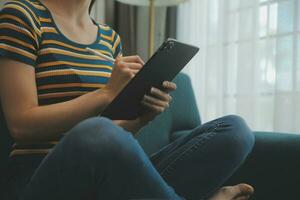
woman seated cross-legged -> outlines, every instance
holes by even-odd
[[[143,66],[144,62],[137,56],[122,56],[120,36],[107,25],[98,24],[90,18],[89,11],[93,4],[92,0],[9,0],[0,13],[0,80],[1,104],[10,133],[15,142],[10,155],[10,167],[7,173],[6,198],[10,200],[77,200],[88,199],[92,200],[141,199],[189,199],[193,198],[211,200],[245,200],[250,198],[254,188],[246,184],[223,187],[224,182],[238,169],[252,149],[254,142],[254,136],[242,118],[235,116],[227,116],[210,122],[198,127],[185,136],[181,137],[150,157],[147,156],[134,137],[139,130],[167,108],[173,99],[168,94],[176,89],[176,84],[167,81],[163,83],[163,91],[153,87],[150,95],[146,95],[141,103],[150,111],[135,119],[113,121],[99,116],[104,109]],[[91,54],[85,50],[88,47],[116,59],[115,64]]]

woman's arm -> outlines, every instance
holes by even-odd
[[[142,66],[142,62],[140,58],[136,56],[132,56],[117,59],[111,78],[105,89],[96,91],[89,93],[70,101],[46,106],[39,106],[35,78],[35,72],[34,68],[23,63],[4,58],[0,62],[0,82],[1,102],[8,126],[12,135],[17,142],[23,143],[52,140],[61,137],[61,135],[69,130],[79,122],[90,117],[99,115],[103,110],[126,84]]]

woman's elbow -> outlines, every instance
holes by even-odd
[[[9,128],[11,136],[17,144],[18,143],[22,144],[26,143],[29,143],[33,139],[29,136],[32,135],[30,132],[23,127],[16,125],[12,125],[14,126],[10,126]]]

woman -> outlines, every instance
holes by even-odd
[[[138,199],[142,198],[181,199],[180,196],[189,199],[234,200],[247,200],[253,191],[251,186],[244,184],[218,189],[243,161],[252,149],[253,143],[253,136],[243,120],[235,116],[228,116],[211,122],[197,128],[185,137],[180,138],[160,151],[149,159],[133,137],[145,125],[166,109],[171,101],[170,92],[176,90],[176,84],[169,82],[163,82],[164,91],[152,87],[151,94],[144,97],[142,103],[149,111],[135,120],[128,121],[124,120],[114,121],[98,117],[103,110],[134,75],[140,70],[144,63],[138,56],[122,57],[120,37],[109,26],[96,24],[89,16],[89,9],[93,3],[89,0],[10,0],[4,7],[0,15],[1,91],[1,103],[10,132],[15,141],[10,157],[10,171],[8,175],[7,190],[8,199],[34,200],[39,199],[59,200],[64,199]],[[90,54],[85,50],[88,47],[117,59],[115,65]]]

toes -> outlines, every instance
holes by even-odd
[[[250,198],[250,197],[254,192],[254,188],[251,186],[247,184],[238,184],[238,185],[226,187],[223,188],[223,193],[229,195],[233,197],[233,199],[238,200],[246,200]]]
[[[239,190],[241,194],[245,196],[250,195],[252,195],[254,192],[254,188],[251,186],[247,184],[246,184],[242,183],[244,184],[239,184],[236,186],[238,190]]]
[[[208,200],[248,200],[250,197],[254,192],[254,188],[251,186],[247,184],[239,184],[239,185],[223,187],[211,198]]]

